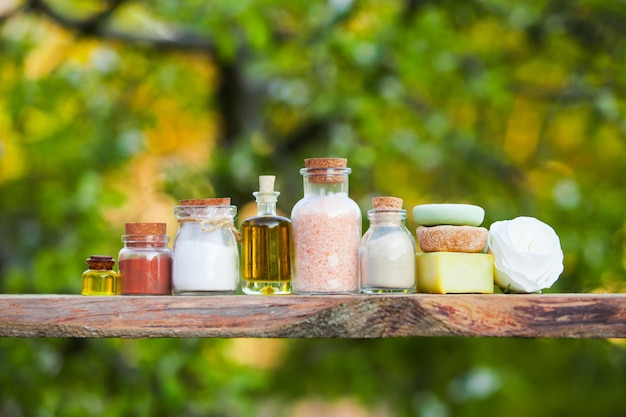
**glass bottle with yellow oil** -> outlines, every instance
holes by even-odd
[[[86,260],[88,268],[82,275],[82,295],[97,296],[117,295],[121,293],[121,281],[118,273],[112,270],[116,261],[110,256],[93,255]]]
[[[280,193],[274,190],[275,176],[264,175],[259,177],[259,191],[253,193],[257,202],[258,211],[257,215],[244,220],[241,225],[241,268],[242,290],[243,294],[260,294],[264,295],[292,293],[292,280],[293,272],[291,223],[289,219],[276,214],[276,203]]]

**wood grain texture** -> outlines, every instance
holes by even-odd
[[[77,295],[0,295],[0,337],[108,337],[131,338],[194,337],[315,338],[368,338],[422,336],[507,337],[571,338],[626,338],[626,294],[466,295],[444,295],[414,294],[410,295],[258,296],[134,296],[88,297]]]

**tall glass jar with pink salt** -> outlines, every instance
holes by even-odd
[[[305,167],[299,171],[303,176],[304,196],[292,209],[291,218],[295,257],[295,274],[293,278],[293,291],[297,294],[338,294],[359,292],[359,245],[362,228],[360,207],[348,195],[348,176],[352,171],[347,166],[347,158],[311,158],[305,160]]]

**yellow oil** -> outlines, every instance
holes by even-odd
[[[241,252],[241,267],[242,291],[247,294],[290,294],[292,290],[293,263],[291,258],[292,250],[291,224],[288,219],[280,216],[260,216],[245,220],[241,226],[242,241]]]
[[[121,293],[121,281],[118,273],[110,270],[93,270],[89,269],[82,274],[82,295],[97,296],[117,295]]]

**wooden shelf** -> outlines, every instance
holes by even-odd
[[[568,338],[626,338],[626,294],[439,295],[415,294],[411,295],[251,296],[134,296],[88,297],[77,295],[0,295],[0,337],[75,337],[104,338],[220,337],[289,338],[371,338],[417,336],[510,337]]]

